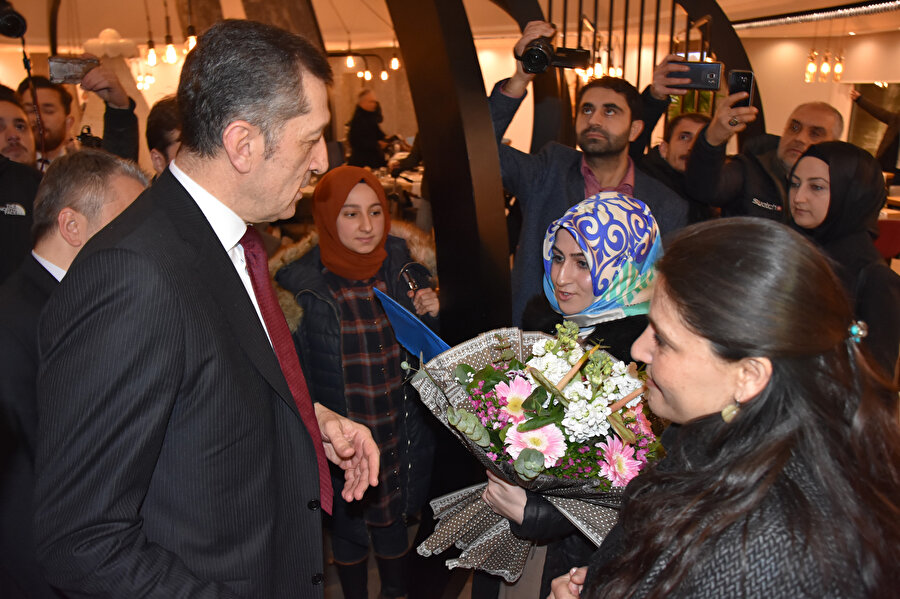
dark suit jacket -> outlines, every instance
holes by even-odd
[[[33,516],[34,456],[37,423],[36,382],[39,360],[37,342],[38,321],[42,308],[57,285],[56,279],[29,254],[18,268],[0,288],[0,595],[6,599],[56,597],[40,573],[36,558],[32,526]]]
[[[511,121],[523,98],[509,98],[500,91],[502,81],[495,85],[489,100],[492,119],[500,153],[501,172],[504,188],[518,199],[521,206],[523,221],[512,274],[513,324],[519,326],[526,303],[531,297],[542,293],[543,260],[541,256],[543,239],[549,225],[571,207],[584,200],[584,179],[580,171],[582,153],[576,149],[556,143],[549,143],[536,154],[527,154],[500,143],[500,139]],[[688,203],[676,193],[636,168],[635,175],[634,196],[649,206],[663,235],[687,225]]]
[[[36,531],[38,554],[50,582],[74,596],[311,598],[323,596],[318,474],[314,449],[253,305],[227,254],[203,214],[168,170],[131,206],[87,244],[49,302],[41,321],[39,343],[42,358],[38,387],[39,440],[37,452]]]

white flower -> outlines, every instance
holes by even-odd
[[[610,428],[607,419],[610,411],[605,402],[598,400],[591,402],[580,399],[571,402],[565,411],[565,416],[562,422],[566,435],[574,442],[583,442],[593,437],[605,436]]]
[[[568,354],[567,361],[570,366],[574,366],[577,361],[583,356],[584,352],[580,346],[577,346]]]
[[[535,343],[532,348],[532,354],[536,357],[544,356],[546,353],[546,343],[550,340],[540,340]]]

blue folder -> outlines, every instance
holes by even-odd
[[[421,355],[425,364],[434,357],[450,349],[450,346],[439,337],[412,313],[386,294],[375,288],[375,293],[381,302],[399,343],[411,353],[417,357]]]

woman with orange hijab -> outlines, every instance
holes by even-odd
[[[425,279],[411,286],[405,277],[416,269],[405,268],[413,263],[405,241],[390,235],[389,205],[379,181],[368,170],[343,165],[327,173],[317,185],[313,201],[313,213],[320,245],[279,271],[275,279],[295,297],[304,314],[294,335],[313,400],[368,427],[381,450],[380,485],[369,489],[361,502],[348,503],[339,498],[344,476],[335,470],[332,477],[335,493],[332,523],[332,546],[345,598],[367,598],[367,562],[370,543],[374,550],[382,584],[382,598],[406,596],[408,541],[406,519],[420,509],[429,485],[433,447],[415,390],[405,383],[400,363],[408,357],[400,346],[373,289],[377,288],[419,315],[430,326],[434,327],[439,308],[438,296]]]

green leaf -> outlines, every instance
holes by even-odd
[[[511,370],[524,370],[525,368],[525,364],[524,364],[514,357],[510,362],[509,366]]]
[[[544,470],[544,456],[537,450],[531,448],[527,448],[522,450],[514,463],[514,467],[517,473],[523,478],[527,480],[532,480]]]
[[[624,443],[632,444],[635,442],[636,438],[635,434],[625,426],[621,416],[619,413],[612,413],[607,417],[610,424],[616,433]]]
[[[453,375],[456,381],[461,385],[467,387],[469,384],[469,376],[474,374],[475,372],[474,368],[466,364],[461,363],[454,368]]]
[[[532,392],[527,399],[523,402],[522,406],[525,411],[537,412],[540,410],[541,406],[547,397],[547,392],[543,387],[537,386]]]
[[[540,371],[535,368],[531,368],[529,371],[537,382],[560,403],[565,406],[568,406],[568,399],[564,397],[560,390],[555,387]]]
[[[520,432],[526,432],[538,429],[549,424],[555,424],[556,422],[555,418],[547,416],[540,416],[529,419],[523,422],[518,425],[517,430]]]

